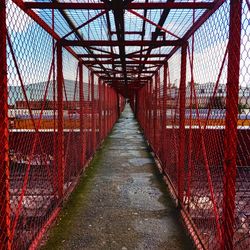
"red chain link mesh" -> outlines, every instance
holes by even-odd
[[[240,17],[240,10],[237,14],[237,4],[233,6],[236,14],[230,16],[230,6],[229,2],[224,3],[195,33],[188,41],[186,65],[182,66],[182,52],[185,56],[184,49],[177,50],[171,58],[167,61],[163,71],[159,71],[163,81],[156,75],[154,79],[141,89],[138,95],[139,101],[138,119],[151,146],[162,166],[162,170],[166,177],[174,196],[183,210],[183,217],[188,226],[190,232],[196,241],[197,247],[213,249],[218,249],[222,247],[226,249],[247,249],[250,243],[250,217],[249,212],[250,204],[249,177],[250,153],[249,149],[250,107],[250,94],[249,83],[250,77],[249,50],[250,46],[249,1],[243,1],[241,10],[242,14],[240,46],[239,93],[233,81],[237,80],[237,36],[240,32],[239,27],[230,29]],[[182,75],[186,71],[185,89],[181,88]],[[181,98],[185,98],[185,107],[181,103]],[[197,20],[195,10],[192,17]],[[183,107],[185,112],[183,117],[181,114]]]
[[[131,96],[131,104],[149,142],[160,161],[171,191],[182,210],[182,215],[198,247],[210,248],[239,249],[246,248],[250,245],[249,186],[249,158],[250,94],[249,84],[250,78],[249,57],[250,49],[249,0],[239,1],[231,1],[231,14],[228,0],[188,39],[188,46],[184,46],[176,51],[159,71],[138,93]],[[53,11],[27,11],[28,15],[12,2],[22,7],[22,0],[0,0],[0,108],[0,249],[24,249],[36,247],[37,243],[58,212],[63,199],[73,190],[82,172],[102,141],[107,136],[118,116],[117,101],[122,112],[125,100],[92,73],[75,57],[75,53],[70,49],[60,48],[56,40],[71,30],[63,21],[61,14],[56,10],[54,30]],[[179,22],[168,20],[168,25],[175,24],[171,31],[182,37],[203,12],[195,9],[192,14],[193,21],[187,16],[192,13],[174,9],[176,16],[185,15]],[[53,28],[48,33],[43,23],[37,24],[39,17]],[[94,38],[103,30],[90,30]],[[85,26],[84,31],[89,33],[89,27]],[[151,36],[151,26],[146,35]],[[79,22],[76,14],[73,20]],[[153,52],[160,53],[157,47]],[[157,15],[151,15],[154,20]]]
[[[6,6],[8,34],[6,32],[7,40],[1,35],[0,45],[2,58],[7,48],[7,64],[2,66],[5,60],[1,58],[1,69],[0,82],[1,86],[0,103],[1,108],[0,119],[0,195],[0,249],[25,249],[35,247],[46,229],[58,213],[62,201],[74,188],[83,170],[113,126],[118,117],[117,110],[117,96],[114,90],[105,84],[91,73],[70,53],[66,49],[62,49],[62,65],[57,57],[56,42],[50,35],[12,2],[7,0]],[[0,32],[6,33],[4,1],[0,1]],[[62,100],[60,104],[58,75],[61,67],[62,75],[61,89]],[[123,98],[119,96],[121,110],[124,104]],[[62,119],[60,120],[60,106]]]

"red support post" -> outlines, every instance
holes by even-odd
[[[8,122],[8,96],[7,73],[7,49],[6,38],[7,34],[6,19],[6,4],[5,0],[0,0],[0,64],[0,210],[1,214],[0,219],[0,248],[7,249],[11,249],[10,236],[10,198],[9,194],[10,188],[10,177],[9,154],[9,146],[8,139],[9,141]]]
[[[134,91],[134,101],[135,99],[134,106],[134,113],[137,120],[138,120],[138,92],[136,91]]]
[[[58,156],[57,160],[58,164],[58,194],[60,199],[64,198],[63,197],[64,191],[64,144],[63,123],[63,79],[62,58],[62,47],[58,42],[57,47],[57,96],[58,122],[57,126],[58,128],[58,138],[57,142]]]
[[[119,102],[120,99],[118,91],[116,94],[117,102],[117,118],[121,117],[120,116],[120,100]]]
[[[103,116],[104,114],[103,121],[103,125],[104,137],[106,137],[106,85],[107,84],[103,83]]]
[[[99,103],[98,101],[99,105],[99,142],[103,141],[102,140],[103,135],[102,130],[102,100],[103,96],[102,91],[102,82],[99,76],[98,81],[98,85],[99,99]]]
[[[166,125],[167,119],[166,115],[167,107],[167,81],[168,63],[164,64],[163,73],[163,94],[162,111],[162,130],[163,128],[162,134],[163,138],[162,139],[162,143],[161,147],[162,147],[161,153],[163,161],[163,168],[165,164],[165,156],[164,151],[166,148],[167,143],[166,142]]]
[[[110,88],[109,86],[108,91],[108,104],[109,106],[108,111],[109,113],[108,118],[109,116],[108,123],[108,132],[110,132],[112,119],[111,112],[111,97],[112,99]]]
[[[228,65],[227,84],[225,129],[224,150],[224,185],[223,208],[223,236],[222,249],[234,249],[234,244],[235,212],[236,181],[237,163],[236,164],[237,156],[237,131],[238,109],[239,83],[240,57],[241,33],[242,0],[231,0],[230,3],[229,43],[228,44]]]
[[[185,112],[186,90],[186,68],[187,48],[187,44],[186,44],[182,46],[181,57],[181,68],[180,85],[179,89],[180,93],[179,95],[180,100],[179,107],[179,145],[178,170],[178,191],[179,207],[183,201],[184,195],[184,171],[185,165],[184,161],[185,155]]]
[[[149,87],[149,98],[150,96],[149,105],[149,132],[148,134],[149,142],[152,143],[152,121],[151,123],[152,119],[152,110],[153,92],[152,93],[153,87],[152,88],[153,84],[153,81],[151,80],[149,84],[150,84]]]
[[[156,109],[157,93],[157,74],[156,72],[154,79],[154,89],[155,93],[154,91],[153,102],[153,145],[155,151],[156,149],[155,145],[156,147],[155,141],[156,143]]]
[[[80,164],[82,169],[85,163],[86,146],[84,128],[84,98],[83,87],[84,89],[83,82],[83,66],[82,62],[79,62],[79,92],[80,110],[80,138],[81,156],[81,162]]]
[[[146,135],[148,139],[150,128],[150,114],[149,116],[150,112],[150,99],[149,101],[150,93],[149,95],[150,89],[150,84],[151,84],[149,80],[146,86],[146,98],[147,96],[146,103],[146,116],[147,114],[146,123]]]
[[[95,111],[95,95],[94,97],[95,90],[94,79],[94,75],[92,71],[91,71],[90,75],[91,87],[91,100],[92,104],[91,115],[91,123],[92,139],[92,153],[94,153],[96,148],[96,128]]]

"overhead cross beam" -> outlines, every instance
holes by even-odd
[[[62,16],[63,17],[70,28],[79,40],[77,40],[83,42],[84,40],[81,34],[78,29],[75,25],[71,19],[63,9],[60,9],[59,11]],[[86,46],[86,49],[90,54],[94,54],[93,53],[89,47],[90,46]],[[53,0],[54,5],[55,4],[59,3],[58,0]],[[105,69],[101,63],[100,66],[104,71]],[[96,62],[98,62],[97,59],[96,60],[95,58]],[[92,21],[95,20],[94,18]]]
[[[108,65],[115,64],[122,64],[122,61],[105,60],[101,61],[100,60],[96,61],[90,60],[84,60],[83,63],[87,65],[91,65],[98,64],[98,65],[103,64],[110,64]],[[126,61],[123,63],[133,65],[146,64],[150,64],[155,65],[156,63],[156,65],[166,62],[162,60],[155,60],[141,61],[137,60],[135,61]]]
[[[93,54],[95,55],[87,54],[78,54],[78,57],[85,58],[99,58],[97,59],[106,58],[104,59],[113,58],[119,58],[120,56],[116,54]],[[146,57],[151,58],[156,58],[154,57],[160,58],[164,58],[168,55],[164,54],[151,54]],[[147,56],[143,54],[141,55],[137,54],[139,55],[134,54],[136,55],[131,54],[133,55],[126,55],[126,58],[143,58]]]
[[[125,4],[123,5],[123,9],[212,9],[214,6],[214,2],[179,2],[173,3],[165,2],[150,2],[146,3],[138,2],[133,2],[135,3]],[[72,9],[93,10],[97,10],[110,9],[113,7],[106,7],[108,6],[104,3],[75,3],[77,2],[71,3],[67,3],[59,2],[55,3],[49,2],[25,2],[24,4],[27,9],[33,8],[34,9]]]
[[[85,47],[94,46],[102,46],[100,47],[107,46],[149,46],[153,48],[157,47],[166,46],[181,46],[186,43],[185,42],[185,41],[181,39],[176,39],[178,40],[161,40],[163,41],[157,40],[158,41],[146,40],[141,41],[131,40],[120,41],[114,40],[111,41],[107,40],[86,40],[82,41],[78,40],[61,40],[61,44],[65,46],[81,46]]]
[[[115,20],[116,31],[117,39],[119,43],[120,61],[121,59],[122,68],[125,81],[125,84],[127,84],[126,62],[125,53],[125,47],[124,43],[125,39],[125,33],[124,35],[125,30],[124,19],[124,13],[122,1],[112,0],[111,2],[113,9],[113,13]]]
[[[97,70],[92,72],[95,74],[105,74],[106,72],[101,70]],[[152,70],[150,71],[144,71],[140,74],[152,74],[156,72]],[[117,74],[121,74],[124,72],[120,71],[116,70],[116,71],[113,72]],[[130,73],[135,73],[138,71],[135,71],[127,70],[128,75]],[[113,73],[112,69],[111,72]],[[110,72],[109,70],[108,72]]]

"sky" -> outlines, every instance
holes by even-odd
[[[47,80],[48,74],[52,59],[52,38],[36,24],[25,14],[21,11],[9,0],[7,2],[7,14],[8,12],[7,24],[12,43],[24,83],[29,84]],[[195,39],[194,66],[195,65],[194,75],[197,83],[215,82],[217,78],[218,73],[226,47],[227,41],[228,5],[224,4],[214,15],[212,19],[205,23],[200,30],[196,32]],[[250,12],[244,0],[243,3],[242,34],[240,84],[243,86],[250,86]],[[75,59],[66,52],[64,52],[64,78],[70,80],[75,80],[76,76],[76,67],[77,63]],[[10,85],[20,85],[9,49],[8,48],[9,82]],[[171,78],[173,82],[179,82],[179,71],[174,68]],[[226,83],[226,64],[221,78],[221,85]],[[132,14],[128,14],[127,21],[129,17],[133,25],[133,18]],[[174,22],[167,22],[168,30]],[[172,58],[171,60],[178,63],[178,59]],[[188,78],[190,78],[190,70],[188,66]],[[85,68],[84,76],[88,75]]]

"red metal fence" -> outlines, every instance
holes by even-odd
[[[124,99],[86,68],[70,49],[63,48],[58,41],[56,33],[53,33],[53,17],[51,18],[52,24],[51,34],[42,28],[43,23],[35,13],[31,11],[27,15],[12,2],[1,0],[0,5],[0,106],[0,214],[0,249],[20,249],[35,248],[39,240],[50,223],[56,216],[64,199],[73,189],[78,181],[79,177],[103,140],[109,133],[118,117],[118,105],[122,111],[124,104]],[[5,13],[5,3],[7,8]]]
[[[137,117],[152,148],[161,164],[162,170],[184,217],[186,223],[199,248],[220,249],[248,249],[250,244],[250,146],[250,88],[249,84],[250,76],[249,51],[250,45],[249,34],[249,2],[232,1],[223,3],[219,9],[211,16],[207,20],[182,47],[173,54],[163,67],[147,85],[142,88],[134,99],[138,99],[137,112]],[[195,10],[192,16],[195,20]]]

